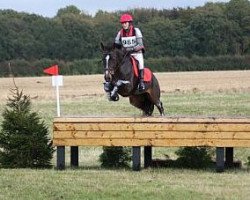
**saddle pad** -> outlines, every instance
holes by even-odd
[[[150,69],[145,67],[144,70],[144,81],[146,82],[150,82],[152,79],[152,73]],[[131,59],[134,71],[135,76],[137,77],[139,76],[138,71],[137,62],[132,56]]]

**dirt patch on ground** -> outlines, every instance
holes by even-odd
[[[162,93],[171,93],[175,92],[179,93],[194,92],[250,92],[250,70],[246,71],[220,71],[198,72],[185,72],[163,73],[155,73],[155,75],[159,81]],[[98,96],[105,95],[103,89],[103,75],[84,75],[80,76],[64,76],[64,85],[60,89],[60,95],[62,99],[76,99],[85,96]],[[55,96],[55,89],[51,85],[51,77],[26,77],[24,78],[15,78],[16,85],[23,90],[25,94],[30,95],[32,99],[43,100],[54,100]],[[1,102],[6,99],[9,94],[10,94],[9,89],[14,86],[12,78],[0,78],[0,98]]]

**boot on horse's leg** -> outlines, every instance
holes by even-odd
[[[119,99],[119,97],[116,91],[114,93],[115,86],[111,84],[113,83],[107,81],[103,83],[104,85],[104,89],[107,94],[109,101],[118,101]]]
[[[111,92],[114,86],[113,86],[111,82],[105,81],[107,82],[102,83],[104,84],[104,88],[105,92]]]
[[[119,100],[119,96],[117,92],[118,91],[118,87],[116,84],[113,89],[110,93],[110,100],[113,101],[118,101]]]
[[[140,92],[144,91],[145,90],[144,75],[144,69],[140,69],[139,72],[139,81],[138,88]]]

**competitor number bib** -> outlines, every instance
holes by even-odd
[[[130,37],[121,37],[121,39],[123,47],[128,48],[128,47],[132,47],[136,46],[136,36],[132,36]]]

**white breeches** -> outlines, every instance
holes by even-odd
[[[142,69],[144,69],[144,61],[143,54],[141,53],[132,53],[134,54],[130,54],[139,62],[139,67],[140,71]]]

